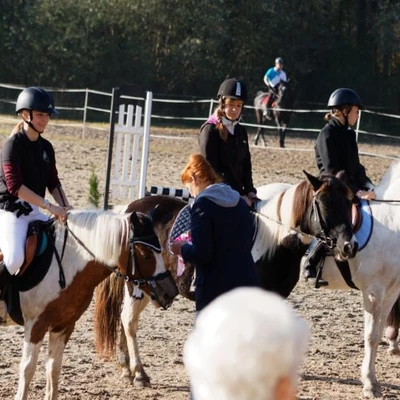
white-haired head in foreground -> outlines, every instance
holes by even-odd
[[[308,346],[309,329],[307,323],[299,317],[285,300],[276,294],[257,288],[238,288],[220,296],[200,312],[193,331],[189,336],[184,347],[184,362],[189,375],[195,400],[291,400],[296,398],[298,370]]]

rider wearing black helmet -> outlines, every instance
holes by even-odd
[[[58,218],[65,219],[69,205],[59,179],[56,164],[54,150],[50,142],[42,137],[51,115],[57,113],[51,95],[43,88],[31,87],[21,91],[16,104],[16,112],[23,120],[17,124],[9,138],[5,142],[1,150],[0,181],[0,247],[3,253],[3,260],[0,264],[0,291],[4,290],[10,280],[10,276],[18,272],[24,260],[26,235],[29,223],[35,220],[47,221],[49,217],[38,209],[43,208]],[[58,205],[51,204],[45,197],[47,188]]]
[[[54,107],[54,102],[52,97],[50,93],[43,89],[38,87],[29,87],[22,91],[19,96],[17,100],[16,107],[16,112],[19,116],[22,110],[29,110],[29,119],[25,120],[23,116],[21,117],[32,129],[38,133],[44,132],[39,130],[34,126],[33,115],[33,110],[39,111],[50,115],[59,113]]]
[[[252,175],[251,157],[249,149],[247,132],[245,128],[239,124],[244,104],[247,99],[247,88],[243,82],[235,78],[231,78],[222,82],[217,93],[217,97],[219,104],[216,110],[200,128],[199,144],[201,153],[210,163],[215,170],[222,178],[224,182],[228,184],[242,195],[250,207],[256,198],[256,190],[253,184]]]
[[[348,185],[360,199],[370,200],[375,198],[374,186],[369,178],[367,177],[365,169],[360,162],[358,148],[355,131],[350,127],[356,124],[359,114],[359,110],[364,109],[360,96],[353,90],[346,88],[339,88],[330,95],[328,102],[328,107],[331,111],[324,116],[328,122],[320,132],[317,138],[315,146],[315,152],[316,162],[320,173],[336,174],[340,171],[344,171],[346,175]],[[324,252],[317,243],[312,243],[308,251],[308,256],[304,265],[304,275],[306,279],[311,278],[315,278],[316,272],[315,267]]]
[[[373,184],[366,174],[365,169],[360,163],[356,138],[356,132],[350,127],[356,124],[360,110],[364,108],[361,100],[358,94],[351,89],[341,88],[334,91],[331,95],[328,101],[328,107],[331,111],[324,117],[328,122],[321,131],[317,138],[315,148],[316,163],[321,173],[326,173],[335,174],[343,169],[346,173],[349,186],[359,197],[369,200],[375,197]]]

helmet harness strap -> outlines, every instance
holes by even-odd
[[[33,120],[33,113],[31,108],[29,111],[30,119],[29,121],[25,120],[21,115],[21,117],[25,123],[26,123],[36,132],[40,134],[41,134],[44,132],[42,131],[37,130],[35,126],[34,126],[32,122]]]

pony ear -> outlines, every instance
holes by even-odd
[[[303,172],[305,175],[307,180],[312,186],[315,192],[320,188],[323,183],[321,180],[308,173],[307,171],[303,170]]]
[[[348,177],[345,171],[346,170],[342,170],[340,171],[336,174],[336,178],[337,178],[347,184],[348,182]]]
[[[135,229],[135,230],[141,227],[141,223],[136,211],[132,211],[130,217],[130,221]]]
[[[172,212],[169,212],[165,213],[160,205],[161,204],[157,204],[148,214],[151,219],[153,223],[153,224],[160,223],[164,225],[168,223],[172,218],[173,216]]]

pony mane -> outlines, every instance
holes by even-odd
[[[293,228],[299,226],[304,219],[307,210],[312,201],[313,191],[311,186],[308,181],[303,181],[295,187],[295,192],[293,198],[293,206],[291,222],[291,227]]]
[[[378,199],[400,199],[400,161],[394,161],[391,165],[387,171],[382,178],[378,185],[376,186],[375,191]]]
[[[272,257],[281,241],[287,232],[284,226],[281,225],[280,209],[282,197],[287,190],[292,186],[288,184],[270,184],[257,189],[263,199],[257,204],[257,212],[255,214],[257,225],[257,234],[255,242],[253,246],[252,253],[254,259],[260,259],[259,255],[262,254],[262,258],[268,257],[268,258]],[[266,248],[266,243],[268,244],[267,249]]]
[[[68,225],[70,229],[85,245],[95,256],[97,260],[108,265],[113,266],[118,265],[118,261],[121,251],[121,246],[127,242],[129,236],[130,222],[130,214],[117,214],[111,211],[88,210],[90,211],[72,210],[68,216]],[[75,241],[78,249],[87,257],[88,253],[84,248]]]

